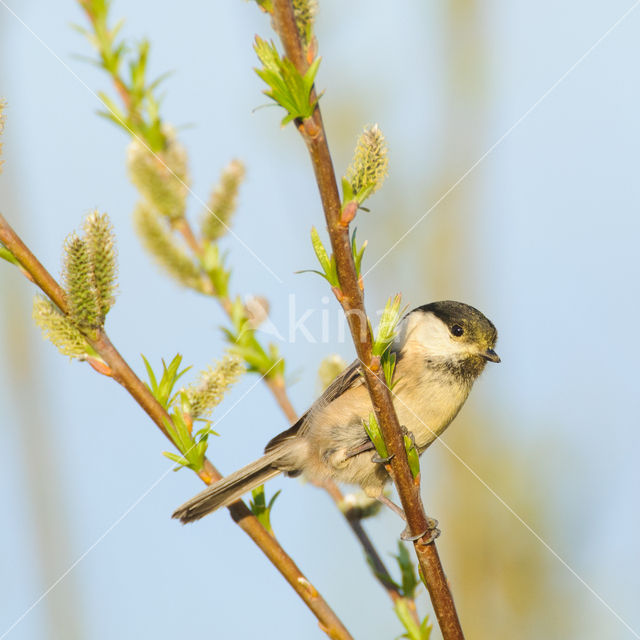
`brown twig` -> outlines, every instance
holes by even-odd
[[[393,580],[376,549],[363,527],[361,518],[354,509],[344,508],[345,501],[344,496],[336,484],[332,480],[328,479],[321,485],[331,497],[342,512],[349,525],[364,549],[365,553],[371,564],[374,574],[393,602],[395,603],[403,597]],[[414,618],[419,625],[419,620],[416,612]],[[412,609],[413,614],[415,611],[415,605]]]
[[[358,357],[363,364],[364,377],[387,448],[392,457],[391,462],[392,474],[412,535],[428,534],[414,541],[414,545],[424,580],[428,589],[438,622],[445,640],[460,639],[464,637],[449,587],[434,543],[429,543],[429,526],[421,500],[419,482],[414,480],[408,464],[402,433],[389,391],[377,361],[372,358],[372,337],[365,312],[363,294],[358,280],[350,244],[349,225],[342,220],[341,201],[319,106],[316,106],[313,116],[297,125],[306,143],[311,159],[322,202],[340,284],[339,299],[346,314]],[[297,28],[292,0],[274,0],[274,23],[284,47],[286,55],[302,75],[307,71],[308,63]],[[318,98],[313,91],[311,100]]]
[[[249,537],[255,542],[303,600],[319,621],[321,627],[331,639],[351,640],[351,636],[341,621],[276,540],[260,523],[243,501],[239,500],[228,507],[232,518]],[[84,336],[109,367],[111,376],[125,388],[163,433],[170,439],[165,426],[169,416],[115,348],[104,331],[100,329],[92,336]],[[0,241],[12,253],[42,291],[66,314],[68,309],[64,291],[18,236],[0,213]],[[208,485],[223,477],[209,460],[205,459],[204,468],[198,475]]]

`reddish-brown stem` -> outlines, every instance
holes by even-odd
[[[260,523],[243,501],[239,500],[228,507],[233,519],[261,549],[273,564],[303,600],[319,621],[320,625],[332,639],[351,640],[351,636],[341,621],[277,541]],[[119,353],[104,331],[100,329],[91,336],[85,336],[90,344],[110,368],[111,376],[125,388],[163,433],[170,439],[165,427],[165,421],[170,417]],[[0,241],[16,258],[24,270],[30,274],[33,280],[41,289],[64,313],[69,312],[64,291],[18,236],[0,213]],[[222,476],[211,462],[205,458],[204,469],[197,474],[207,484],[220,480]]]
[[[349,239],[349,228],[342,223],[341,202],[335,174],[319,107],[317,106],[312,117],[299,124],[298,128],[307,145],[320,194],[332,248],[335,257],[341,294],[340,301],[346,313],[357,354],[363,366],[364,377],[387,448],[392,456],[391,465],[394,480],[412,535],[427,534],[413,543],[444,640],[459,639],[464,637],[449,587],[434,543],[428,543],[429,527],[422,503],[419,484],[415,482],[409,467],[401,430],[388,387],[379,368],[372,368],[372,338],[365,312],[363,294],[357,275]],[[283,44],[286,55],[302,75],[307,71],[308,63],[297,28],[291,0],[274,0],[274,23]],[[317,97],[314,90],[311,101]]]
[[[297,413],[288,396],[284,379],[280,376],[270,378],[265,378],[265,383],[272,393],[278,405],[281,409],[291,425],[295,423],[298,418]]]
[[[201,257],[202,253],[202,248],[195,235],[187,219],[183,217],[177,220],[174,224],[174,228],[178,230],[189,247],[197,257]]]

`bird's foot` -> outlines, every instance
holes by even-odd
[[[380,464],[388,464],[393,458],[395,454],[390,454],[392,455],[382,458],[377,453],[372,456],[371,460],[373,463]]]
[[[410,440],[413,446],[413,447],[417,449],[416,441],[413,432],[408,429],[403,425],[401,425],[401,430],[403,434],[407,436]]]
[[[408,525],[403,531],[400,536],[401,540],[414,542],[415,541],[424,538],[421,543],[425,545],[431,544],[440,536],[441,532],[438,528],[438,521],[427,516],[427,529],[416,535],[412,535]]]
[[[441,532],[438,528],[438,520],[427,516],[427,529],[416,535],[412,535],[408,524],[400,535],[401,539],[407,541],[415,541],[425,537],[421,544],[431,544],[438,538]],[[406,522],[406,516],[403,509],[390,500],[386,495],[382,494],[377,496],[377,500],[392,510]]]

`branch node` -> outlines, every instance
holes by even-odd
[[[352,220],[355,218],[358,208],[358,201],[352,200],[345,205],[343,209],[341,214],[340,223],[343,227],[347,228]]]

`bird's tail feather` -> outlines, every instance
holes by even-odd
[[[180,520],[185,523],[199,519],[211,512],[228,505],[237,500],[244,494],[262,484],[267,480],[280,473],[279,469],[273,466],[279,455],[275,452],[266,455],[215,483],[182,505],[173,513],[172,517]]]

